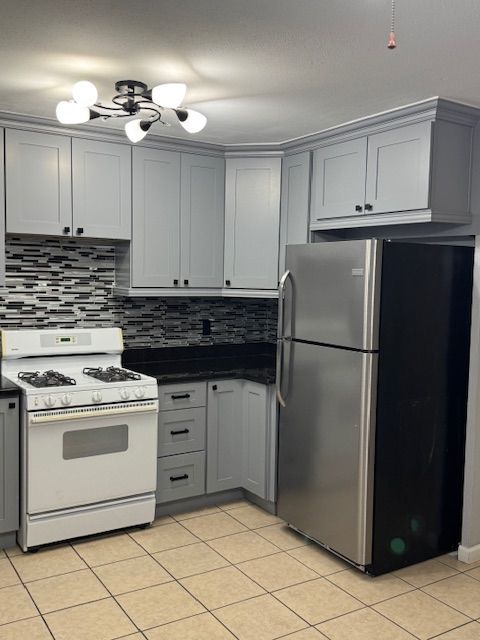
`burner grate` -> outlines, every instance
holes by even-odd
[[[19,380],[38,388],[44,387],[65,386],[71,386],[76,385],[76,380],[54,370],[49,370],[42,373],[37,371],[35,372],[19,372],[18,375]]]
[[[117,382],[132,380],[140,380],[142,375],[120,368],[111,366],[104,369],[101,367],[94,368],[88,367],[83,368],[83,373],[94,378],[106,383]]]

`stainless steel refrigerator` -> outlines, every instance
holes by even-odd
[[[472,248],[374,240],[358,240],[287,246],[287,269],[279,286],[279,337],[277,351],[277,395],[280,406],[278,486],[278,514],[294,528],[373,575],[390,571],[455,549],[460,540],[473,258]]]

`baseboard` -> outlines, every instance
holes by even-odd
[[[480,544],[470,547],[466,547],[462,545],[459,545],[458,552],[458,559],[465,563],[472,563],[480,561]]]

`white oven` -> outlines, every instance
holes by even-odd
[[[29,411],[26,415],[26,513],[32,515],[95,504],[154,492],[156,485],[156,455],[151,454],[157,450],[157,422],[158,400],[146,400],[135,402],[114,403],[95,406],[77,407],[46,411]]]

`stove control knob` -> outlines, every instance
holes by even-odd
[[[50,395],[49,395],[44,398],[44,404],[48,407],[53,407],[55,404],[56,400],[54,396]]]
[[[145,395],[145,388],[141,387],[139,387],[135,389],[134,393],[136,398],[140,399],[144,397]]]
[[[121,399],[126,400],[128,400],[130,396],[130,390],[126,388],[122,388],[121,390],[120,388],[120,395]]]
[[[92,401],[98,403],[102,401],[102,395],[100,391],[93,391],[92,396]]]
[[[70,404],[72,400],[72,394],[68,393],[66,394],[64,394],[61,399],[62,404],[65,405],[65,406]]]

